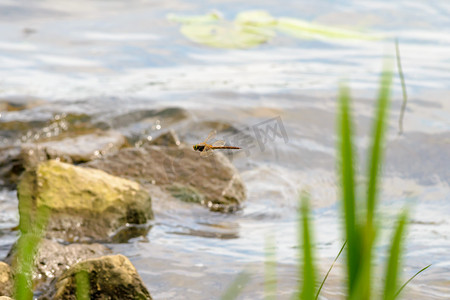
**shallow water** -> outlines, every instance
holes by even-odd
[[[402,97],[399,77],[395,76],[383,186],[383,201],[381,205],[383,231],[377,251],[383,261],[394,217],[407,203],[412,209],[404,271],[406,278],[428,264],[433,266],[411,282],[405,293],[405,298],[445,299],[450,293],[450,228],[448,218],[450,214],[450,166],[447,159],[450,149],[450,72],[450,17],[450,4],[445,1],[337,1],[324,1],[314,4],[304,1],[291,1],[283,4],[257,1],[190,1],[81,1],[71,4],[53,0],[28,3],[2,0],[0,4],[0,99],[41,99],[44,103],[25,110],[1,112],[0,122],[47,120],[60,113],[85,113],[93,117],[91,122],[106,124],[131,138],[146,135],[155,136],[168,129],[175,129],[186,142],[195,143],[202,139],[212,127],[224,129],[219,135],[247,149],[231,158],[241,173],[248,189],[248,198],[241,211],[230,215],[210,212],[204,208],[182,203],[160,203],[154,198],[155,224],[146,238],[139,238],[126,243],[109,246],[131,258],[155,299],[217,299],[239,272],[247,270],[252,276],[239,299],[262,298],[264,289],[264,242],[267,235],[274,234],[276,242],[279,299],[288,299],[296,287],[296,209],[298,190],[308,190],[313,201],[317,246],[322,277],[342,245],[336,190],[335,165],[335,128],[336,96],[340,81],[347,80],[356,98],[354,108],[361,163],[367,145],[374,100],[384,57],[395,55],[394,38],[398,37],[409,98],[403,124],[404,134],[398,135]],[[166,20],[166,14],[204,14],[218,8],[229,20],[243,10],[264,9],[274,15],[300,18],[333,26],[382,33],[390,38],[382,41],[303,40],[280,34],[266,44],[249,50],[222,50],[194,44],[179,34],[179,25]],[[17,225],[17,201],[14,190],[0,192],[0,257],[5,256],[16,237],[9,229]],[[338,276],[342,266],[338,265],[325,285],[322,296],[327,299],[343,298],[344,288]],[[276,122],[285,129],[285,133],[259,144],[254,130]],[[133,112],[177,106],[182,110],[167,117],[135,118]],[[246,133],[247,139],[243,140],[232,132]],[[3,144],[12,143],[10,139],[2,139]]]

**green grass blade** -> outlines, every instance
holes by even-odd
[[[401,61],[398,39],[397,38],[395,42],[396,48],[396,54],[397,66],[401,82],[403,99],[399,119],[399,134],[403,134],[403,121],[407,103],[407,94],[405,80],[402,68]]]
[[[20,217],[21,221],[19,226],[21,233],[20,237],[17,243],[17,253],[15,267],[14,298],[17,300],[31,300],[33,297],[33,289],[32,274],[34,266],[34,257],[37,253],[39,244],[46,227],[49,214],[49,209],[42,207],[38,209],[35,216],[32,212],[31,204],[27,209],[23,210]]]
[[[21,234],[17,244],[17,261],[16,270],[14,290],[14,298],[18,300],[31,300],[33,297],[33,292],[32,275],[34,260],[34,256],[36,252],[36,249],[40,239],[36,234],[32,233],[27,233],[25,234]]]
[[[407,219],[407,213],[405,212],[399,216],[398,223],[392,240],[392,244],[389,251],[389,258],[385,278],[384,300],[391,300],[395,299],[398,288],[399,271],[401,264],[400,262],[402,254],[402,245]]]
[[[370,149],[370,158],[368,162],[368,173],[367,200],[367,223],[369,228],[372,228],[374,214],[376,207],[378,192],[378,186],[380,166],[383,159],[384,136],[385,136],[387,118],[389,106],[392,80],[393,75],[391,71],[383,71],[380,84],[380,89],[376,107],[377,107],[377,111],[372,130],[372,139]]]
[[[340,137],[338,146],[340,159],[339,170],[341,182],[341,196],[343,200],[343,210],[345,233],[347,241],[347,263],[348,285],[348,294],[351,295],[356,283],[359,269],[361,251],[359,246],[361,246],[358,225],[355,212],[356,208],[356,204],[353,154],[352,131],[352,120],[350,110],[350,95],[348,87],[341,87],[339,98],[340,109],[338,125],[338,136]]]
[[[275,251],[276,247],[275,239],[272,233],[266,236],[265,255],[265,280],[264,285],[265,297],[263,297],[267,300],[272,300],[276,299],[277,291],[276,265],[276,255]]]
[[[368,163],[368,173],[367,177],[368,179],[366,199],[366,222],[363,228],[362,237],[362,247],[360,272],[357,287],[357,293],[353,295],[357,298],[369,299],[371,297],[372,281],[372,271],[373,245],[377,231],[377,227],[374,223],[374,217],[376,209],[379,187],[378,187],[380,176],[380,166],[383,159],[383,152],[387,119],[389,106],[392,80],[392,72],[384,70],[381,77],[380,88],[376,106],[376,115],[373,122],[369,152]]]
[[[314,299],[315,289],[315,273],[313,251],[312,234],[310,222],[310,216],[309,198],[303,193],[301,197],[301,204],[300,213],[301,219],[299,223],[300,227],[298,231],[303,233],[299,238],[299,242],[301,239],[303,246],[303,252],[301,256],[303,258],[302,263],[301,274],[303,281],[301,292],[299,295],[300,299],[308,300],[310,299]]]
[[[89,300],[90,298],[90,287],[89,276],[88,272],[83,270],[75,274],[76,286],[76,299],[79,300]]]
[[[231,300],[236,299],[239,294],[240,294],[242,290],[250,280],[250,274],[249,274],[245,272],[241,272],[230,285],[222,296],[220,300]]]
[[[317,291],[315,299],[316,300],[318,299],[320,292],[323,286],[331,271],[336,262],[341,254],[347,243],[347,241],[345,241],[336,257],[335,258],[329,269],[324,278],[318,290]]]
[[[397,292],[398,293],[396,293],[394,298],[397,298],[398,296],[401,292],[406,286],[411,281],[418,275],[427,269],[431,266],[431,264],[423,268],[410,278],[405,282]]]

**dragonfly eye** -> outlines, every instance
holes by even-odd
[[[198,145],[194,145],[193,148],[195,151],[196,151],[198,147],[196,146]]]

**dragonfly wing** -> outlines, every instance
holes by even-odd
[[[219,140],[215,142],[211,145],[214,147],[222,147],[227,143],[223,140]]]
[[[210,132],[208,136],[203,143],[207,144],[206,143],[207,141],[214,138],[216,135],[216,131],[214,130]]]
[[[210,148],[205,148],[205,150],[200,153],[200,156],[203,157],[208,157],[212,155],[213,154],[214,154],[213,150]]]

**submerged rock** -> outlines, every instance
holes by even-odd
[[[95,125],[96,127],[105,129],[123,127],[129,126],[138,122],[143,123],[152,124],[157,121],[160,121],[164,127],[180,122],[180,120],[186,119],[189,115],[185,109],[176,107],[168,107],[170,108],[156,109],[140,109],[123,113],[111,118],[107,116],[105,120],[98,121]]]
[[[150,195],[138,183],[110,175],[102,171],[90,168],[79,167],[53,160],[42,163],[24,173],[18,186],[20,225],[21,230],[25,232],[33,230],[37,217],[43,211],[49,211],[45,235],[49,238],[55,238],[70,242],[77,241],[117,241],[116,237],[120,237],[119,242],[124,241],[134,236],[144,234],[149,230],[148,221],[153,218]],[[132,225],[143,225],[136,228]]]
[[[42,105],[46,103],[46,101],[38,98],[22,97],[13,97],[15,98],[1,99],[0,100],[0,111],[19,111],[33,108]]]
[[[153,137],[149,136],[142,138],[134,144],[138,148],[147,146],[148,145],[155,145],[171,147],[177,147],[181,145],[180,139],[173,129],[163,133],[153,139]]]
[[[48,285],[53,278],[58,277],[66,270],[73,265],[81,261],[91,258],[99,257],[111,253],[110,249],[100,244],[76,244],[62,245],[57,242],[46,239],[42,239],[39,244],[37,252],[34,258],[34,264],[32,276],[34,288],[43,289],[43,286]],[[6,259],[7,262],[13,265],[15,264],[16,248],[16,244],[15,244],[8,255]]]
[[[169,127],[176,127],[181,126],[181,123],[188,118],[190,114],[185,109],[176,107],[168,107],[170,108],[156,109],[139,109],[132,111],[123,111],[114,116],[108,115],[106,114],[97,116],[94,125],[98,128],[105,129],[113,129],[120,128],[120,131],[127,137],[128,141],[131,145],[139,146],[150,141],[160,135],[162,130],[164,130]]]
[[[14,188],[17,182],[19,177],[24,170],[23,162],[20,155],[21,151],[21,148],[17,146],[10,146],[8,147],[4,147],[0,148],[0,187]]]
[[[12,296],[13,292],[13,288],[14,284],[11,269],[9,265],[3,262],[0,262],[0,296],[8,296]]]
[[[167,132],[162,134],[150,142],[151,145],[167,146],[168,147],[174,146],[177,147],[181,145],[180,139],[174,130],[170,130]]]
[[[39,119],[33,120],[28,120],[24,121],[14,120],[4,122],[0,122],[0,130],[2,133],[3,142],[8,145],[16,143],[17,141],[24,142],[32,142],[55,137],[65,133],[81,134],[94,128],[92,124],[90,124],[90,116],[83,114],[67,114],[64,113],[60,114],[55,114],[52,119],[46,120]]]
[[[83,286],[83,290],[88,293],[91,299],[114,299],[121,300],[152,299],[141,278],[132,264],[124,255],[114,255],[112,256],[106,256],[94,259],[90,259],[79,263],[67,270],[58,278],[53,283],[50,291],[38,299],[42,300],[51,299],[55,300],[62,299],[77,300],[77,281],[78,287]]]
[[[2,147],[0,149],[0,186],[11,188],[16,186],[18,178],[23,171],[28,168],[36,165],[40,162],[52,159],[78,164],[89,161],[99,156],[113,152],[127,145],[127,140],[123,135],[115,131],[102,131],[98,129],[94,129],[89,122],[90,118],[84,115],[61,114],[63,115],[55,115],[53,119],[48,121],[34,121],[24,122],[20,121],[0,122],[1,140]]]
[[[207,158],[200,157],[198,152],[193,151],[191,147],[185,146],[173,147],[149,145],[139,149],[133,148],[123,149],[111,155],[89,162],[87,166],[100,169],[114,175],[138,181],[145,185],[157,185],[162,187],[170,194],[179,199],[192,202],[199,202],[214,211],[235,211],[246,197],[245,186],[237,170],[225,156],[219,152]]]
[[[27,167],[34,166],[43,161],[51,159],[58,159],[61,161],[72,163],[80,163],[89,161],[99,156],[116,151],[127,144],[126,137],[115,131],[96,131],[92,133],[68,137],[60,139],[30,144],[23,144],[21,154],[23,160],[23,164]]]

